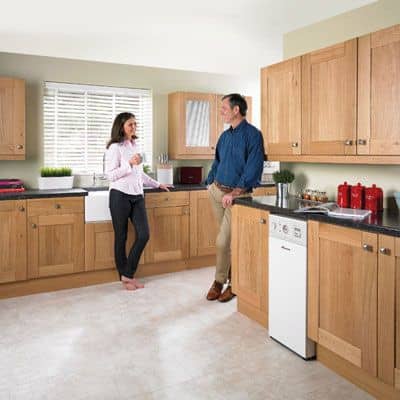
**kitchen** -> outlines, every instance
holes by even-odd
[[[16,54],[0,53],[0,70],[1,76],[13,76],[23,78],[27,80],[26,135],[26,160],[8,161],[1,161],[0,165],[2,177],[20,177],[26,182],[28,187],[35,187],[37,174],[43,156],[42,139],[38,132],[42,131],[41,111],[42,97],[42,82],[46,81],[61,82],[69,82],[99,85],[110,85],[136,87],[153,87],[154,115],[154,124],[155,132],[158,132],[154,142],[154,155],[166,152],[170,153],[167,142],[170,138],[170,135],[166,135],[167,127],[170,120],[167,113],[168,105],[168,99],[167,95],[170,93],[181,92],[203,93],[208,92],[217,95],[235,90],[252,96],[252,111],[254,123],[259,119],[259,105],[265,105],[262,99],[257,99],[256,95],[257,91],[254,87],[251,82],[242,81],[238,86],[232,88],[232,77],[214,74],[207,74],[196,72],[180,71],[178,75],[176,71],[172,70],[160,70],[141,67],[126,66],[111,64],[106,65],[90,61],[67,60],[58,58],[31,56]],[[198,272],[200,277],[208,277],[206,273],[207,269],[191,269],[194,267],[213,265],[212,243],[210,244],[206,234],[204,235],[205,226],[209,225],[203,215],[208,215],[208,211],[203,214],[198,210],[206,210],[207,198],[203,196],[204,190],[178,190],[171,193],[171,197],[166,200],[158,196],[162,194],[156,193],[148,193],[149,198],[148,205],[154,219],[165,218],[160,229],[173,223],[176,231],[180,232],[173,242],[169,243],[172,247],[167,250],[164,243],[157,242],[153,243],[152,250],[148,252],[149,261],[144,260],[143,269],[147,264],[150,268],[143,272],[144,275],[153,276],[163,272],[182,271],[176,272],[184,280],[188,277],[196,277],[195,273]],[[295,174],[296,178],[294,184],[293,193],[297,193],[299,190],[304,188],[304,182],[306,182],[308,187],[324,190],[327,192],[330,199],[336,199],[336,186],[346,180],[354,184],[360,181],[368,187],[375,183],[382,187],[385,194],[385,209],[390,207],[395,207],[392,197],[394,192],[400,188],[396,187],[398,167],[398,158],[397,154],[385,156],[374,156],[375,160],[367,160],[367,165],[365,165],[355,159],[346,160],[346,164],[332,164],[333,156],[313,155],[308,161],[306,156],[297,153],[297,159],[292,155],[284,155],[277,153],[276,160],[282,162],[283,166],[291,169]],[[380,1],[352,11],[350,11],[345,14],[323,21],[284,35],[284,60],[297,56],[305,54],[317,49],[322,48],[357,37],[363,36],[397,24],[400,22],[398,19],[399,11],[397,2],[391,1]],[[325,358],[325,364],[330,360],[341,366],[342,372],[348,380],[355,381],[366,390],[368,389],[359,382],[365,378],[369,386],[378,385],[371,394],[377,398],[379,393],[382,398],[393,398],[397,395],[394,391],[388,392],[387,386],[391,386],[386,382],[385,386],[379,385],[379,379],[373,380],[374,385],[369,377],[372,374],[366,376],[361,373],[357,374],[348,364],[340,364],[340,359],[333,358],[331,354],[322,351],[321,353]],[[339,386],[339,389],[343,391],[342,397],[354,395],[364,399],[363,394],[367,396],[366,392],[359,392],[351,386],[347,386],[338,378],[333,378],[329,375],[323,369],[319,370],[315,369],[314,364],[303,363],[301,364],[294,358],[289,358],[290,362],[302,369],[310,371],[311,376],[321,377],[321,382],[331,382],[333,388],[332,381]],[[100,270],[96,271],[97,268],[93,263],[90,271],[98,273],[92,282],[87,281],[87,276],[83,277],[84,273],[80,274],[79,269],[83,267],[85,262],[78,262],[79,267],[75,273],[69,275],[69,287],[85,286],[87,283],[94,283],[109,282],[116,278],[112,269],[102,270],[100,266],[103,261],[99,259],[98,264]],[[64,203],[68,210],[68,215],[70,215],[72,209],[74,215],[79,215],[81,227],[81,231],[84,224],[82,203],[77,204],[82,198],[83,193],[77,189],[77,197],[72,197],[70,203],[64,198],[51,198],[54,200],[45,199],[49,201],[48,209],[55,210],[58,214],[62,215]],[[228,318],[228,325],[240,332],[239,325],[243,324],[244,328],[249,336],[253,337],[258,335],[266,337],[268,333],[257,325],[246,319],[239,319],[236,317],[229,319],[229,312],[225,311],[217,311],[221,313],[221,319]],[[338,231],[336,226],[332,229],[330,224],[324,224],[312,219],[309,223],[309,233],[313,234],[314,241],[323,243],[324,236],[340,237],[343,232],[348,233],[348,231]],[[29,218],[40,218],[44,203],[35,199],[26,199],[27,203],[17,205],[16,211],[21,207],[25,208],[29,213]],[[171,384],[180,384],[181,389],[185,387],[184,382],[188,379],[196,376],[196,371],[191,370],[192,366],[184,362],[183,358],[178,355],[178,359],[184,366],[190,370],[191,375],[186,375],[178,376],[178,374],[174,376],[168,375],[166,379]],[[202,165],[204,174],[208,170],[210,161],[195,159],[186,158],[182,158],[178,161],[174,161],[174,167],[190,165],[195,166]],[[337,398],[340,394],[335,397],[334,393],[324,393],[321,388],[317,384],[313,388],[315,397],[311,397],[311,391],[301,394],[305,398],[323,398],[330,396]],[[248,387],[243,388],[237,387],[237,398],[261,398],[260,392],[257,396],[253,391],[251,395],[247,391]],[[244,297],[238,293],[238,302],[239,310],[252,317],[251,309],[247,305]],[[179,209],[179,221],[175,221],[173,215],[176,215],[176,209],[173,214],[168,214],[168,210],[162,212],[162,217],[159,210],[163,210],[169,207],[159,207],[160,202]],[[265,214],[269,209],[269,205],[261,204],[260,208],[255,208],[254,213],[258,212],[257,218],[268,220]],[[184,398],[207,398],[207,393],[203,391],[204,397],[199,393],[194,393],[192,397],[188,393],[182,391],[175,397]],[[169,305],[168,296],[162,292],[162,287],[157,286],[158,279],[151,281],[155,285],[156,293],[160,292],[161,299]],[[60,277],[54,275],[52,283],[53,287],[60,288],[66,288],[64,283]],[[396,235],[393,236],[385,231],[384,235],[374,238],[368,245],[372,243],[374,249],[378,248],[372,241],[384,240],[388,240],[387,237],[395,238]],[[273,343],[268,342],[267,345],[263,342],[266,353],[268,349],[279,358],[280,356]],[[189,283],[188,285],[199,297],[204,296],[200,289],[206,290],[206,288],[199,288],[198,284]],[[8,313],[13,313],[12,308],[20,303],[11,303],[12,299],[3,301],[4,308],[8,310]],[[319,298],[314,295],[311,299],[315,308],[309,311],[309,317],[318,314],[315,304],[319,304]],[[14,293],[19,290],[23,292],[23,282],[17,282],[6,287],[11,288]],[[42,281],[35,279],[25,281],[30,285],[40,286],[49,281],[43,279]],[[103,235],[107,244],[110,240],[110,233],[99,228],[98,234],[99,238]],[[309,330],[313,330],[313,338],[318,340],[318,330],[322,328],[314,323],[314,326],[309,326]],[[177,326],[181,326],[182,332],[185,332],[185,327],[179,320],[179,314],[173,314],[173,319]],[[381,314],[385,316],[392,314],[390,310],[386,308],[390,299],[383,298],[384,303],[380,305],[389,312]],[[353,232],[347,237],[351,243],[357,243],[362,239],[355,237]],[[260,301],[249,293],[248,298],[254,300],[253,303],[258,301],[265,308],[267,303],[264,300]],[[394,346],[389,339],[384,338],[382,346]],[[84,247],[77,256],[84,260],[86,254],[82,254],[88,250]],[[172,253],[179,254],[180,261],[176,262],[176,256],[172,260],[168,259]],[[176,305],[177,307],[184,305],[184,299],[180,294],[176,296],[181,300]],[[237,368],[233,371],[241,377],[237,381],[241,381],[243,371]],[[286,398],[300,398],[300,395],[296,396],[292,393],[286,393]],[[394,284],[384,274],[384,281],[379,280],[378,285],[382,282],[389,282],[389,284]],[[260,252],[264,252],[265,260],[267,257],[267,246],[260,248]],[[162,309],[154,310],[154,317],[162,315]],[[47,377],[44,373],[41,373],[39,382],[44,382]],[[155,390],[162,388],[152,381],[151,388]],[[80,186],[90,185],[92,177],[90,176],[84,183]],[[46,268],[42,269],[38,268],[35,273],[46,274]],[[69,291],[70,297],[79,297],[78,292]],[[46,305],[45,298],[38,298],[38,304]],[[207,340],[200,343],[203,345],[202,350],[207,354],[206,348]],[[376,375],[386,376],[388,372],[379,370]],[[82,296],[85,300],[90,302],[87,292],[83,292]],[[31,381],[30,385],[35,389],[35,378],[30,376]],[[210,388],[207,384],[203,382],[197,388]],[[71,244],[71,249],[76,245],[81,245],[83,240],[77,240],[76,244]],[[374,368],[382,368],[385,370],[388,364],[384,362],[384,367],[379,367],[379,361]],[[304,371],[296,371],[304,380],[308,378],[303,375]],[[169,392],[163,393],[156,394],[161,398],[165,398]],[[223,394],[226,389],[230,396],[236,393],[225,388],[222,391]],[[319,249],[309,250],[309,261],[312,259],[310,255]],[[190,236],[189,243],[184,244],[184,237]],[[160,260],[165,263],[162,269],[159,264],[155,261]],[[197,360],[202,365],[207,365],[207,360]],[[14,397],[10,392],[5,392],[11,398],[18,398],[17,393]],[[31,293],[41,291],[36,287],[31,289]],[[235,379],[226,381],[234,387]],[[180,331],[176,331],[169,327],[174,334],[181,335]],[[90,398],[90,393],[86,391],[86,397],[82,394],[83,398]],[[50,295],[50,299],[57,303],[57,298]],[[246,366],[251,372],[251,365],[244,361]],[[349,343],[345,343],[351,346],[344,346],[344,348],[354,350]],[[151,371],[152,366],[146,365],[146,371]],[[394,362],[393,355],[391,359],[384,359],[384,361]],[[381,248],[391,247],[383,242]],[[60,298],[68,303],[68,296]],[[339,245],[333,244],[330,250],[335,249]],[[262,346],[258,346],[257,351],[264,351]],[[127,383],[123,388],[129,391],[129,386]],[[113,394],[117,398],[123,398],[124,392],[120,396]],[[328,314],[333,311],[329,307],[326,309]],[[261,296],[265,296],[266,287],[262,287],[264,291]],[[59,318],[56,314],[52,316],[59,322]],[[254,386],[261,386],[260,382],[256,381]],[[98,248],[100,249],[104,247],[99,241]],[[376,354],[376,358],[380,357],[379,354],[388,354],[387,352]],[[103,298],[101,305],[107,308]],[[89,305],[82,305],[83,308],[88,307],[87,309],[91,310]],[[26,312],[22,308],[20,312],[27,316]],[[2,285],[3,293],[6,292],[5,285]],[[51,359],[56,362],[57,358],[52,355]],[[9,267],[4,267],[5,272],[9,272]],[[268,395],[268,387],[265,387],[265,394]],[[47,291],[50,289],[41,287],[42,291]],[[256,358],[261,356],[256,356],[255,352],[250,352]],[[255,231],[256,234],[266,234],[262,232]],[[103,290],[101,293],[105,296],[107,292]],[[66,308],[70,311],[75,311],[76,309]],[[110,81],[110,76],[117,77]],[[388,157],[385,162],[381,157]],[[2,253],[7,253],[4,246]],[[314,287],[314,294],[319,288]],[[157,376],[162,381],[164,376]],[[263,64],[258,67],[263,67],[269,64]],[[61,206],[61,210],[57,208],[57,204]],[[274,160],[273,156],[269,156],[269,159]],[[357,234],[364,231],[356,230]],[[245,342],[250,345],[256,345],[253,343]],[[52,215],[49,210],[46,215]],[[377,338],[372,338],[371,341],[378,340]],[[328,365],[329,368],[334,369],[332,365]],[[267,372],[265,375],[259,378],[266,378]],[[288,376],[286,382],[291,382]],[[215,387],[213,382],[211,382],[211,387]],[[135,392],[135,395],[140,396],[140,393]],[[25,398],[20,393],[19,398]],[[271,387],[276,381],[272,380]],[[22,301],[24,297],[16,299]],[[373,321],[373,314],[369,317]],[[287,367],[294,374],[296,372]],[[292,376],[292,378],[296,381],[296,376]],[[253,210],[253,207],[247,207],[248,209]],[[281,357],[290,357],[285,354]],[[278,388],[283,391],[282,385]],[[262,111],[261,118],[265,115]],[[33,249],[30,254],[35,254]],[[145,324],[146,320],[140,319]],[[280,395],[275,392],[275,397]],[[31,223],[37,223],[33,219]],[[153,226],[159,226],[159,222]],[[191,228],[197,225],[197,229]],[[379,266],[379,272],[383,267]],[[380,292],[385,288],[379,288]],[[205,327],[205,321],[201,321],[197,323],[203,322]],[[19,329],[16,325],[13,329]],[[337,329],[333,327],[333,333]],[[243,335],[239,339],[244,340]],[[243,381],[247,380],[243,375]],[[284,379],[281,375],[278,379]],[[25,219],[22,224],[27,223]],[[315,271],[319,269],[314,266]],[[337,160],[338,163],[344,160]],[[308,163],[313,160],[315,163]],[[38,297],[31,297],[32,300]],[[276,58],[276,62],[281,61]],[[332,159],[327,161],[327,157]],[[381,325],[377,324],[377,329]],[[240,335],[232,333],[234,336]],[[88,346],[90,342],[85,342]],[[240,356],[245,358],[245,354]],[[18,371],[18,366],[16,366],[16,371]],[[263,239],[258,242],[261,244]],[[383,254],[378,256],[382,258]],[[85,236],[86,232],[81,235]],[[356,255],[359,254],[354,250]],[[253,281],[249,278],[250,283]],[[6,296],[1,297],[10,297],[10,295]],[[36,324],[33,319],[32,323]],[[26,390],[29,389],[27,384]],[[143,398],[146,396],[142,393]],[[126,81],[124,79],[129,76]],[[302,146],[298,146],[295,150]],[[266,222],[263,226],[267,226]],[[233,253],[235,248],[233,245]],[[208,281],[204,285],[208,285]],[[256,296],[260,296],[258,292]],[[21,354],[22,361],[24,359]],[[98,398],[102,398],[99,394]],[[166,265],[167,271],[164,267]],[[71,379],[74,377],[67,377]],[[328,337],[332,340],[331,336]]]

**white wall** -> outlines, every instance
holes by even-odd
[[[259,113],[259,86],[258,79],[247,79],[236,76],[136,66],[65,59],[4,53],[0,53],[0,76],[8,76],[26,79],[26,144],[27,156],[25,161],[6,161],[0,160],[0,178],[7,178],[16,177],[24,180],[28,187],[36,187],[36,179],[43,160],[42,140],[43,136],[42,121],[42,83],[47,80],[52,81],[88,84],[144,88],[149,88],[153,90],[154,157],[161,152],[167,152],[168,142],[168,93],[175,91],[184,91],[220,93],[238,92],[253,97],[253,121],[258,127],[260,118]],[[178,161],[175,165],[202,165],[207,173],[210,165],[209,161]]]
[[[377,2],[286,34],[283,39],[285,59],[299,55],[365,34],[400,23],[400,0],[381,0]],[[327,191],[331,199],[336,199],[336,186],[345,180],[352,183],[362,182],[367,185],[374,183],[383,188],[385,197],[391,197],[395,190],[400,190],[400,166],[375,166],[353,165],[311,164],[301,163],[289,164],[285,163],[282,167],[290,168],[296,175],[293,191],[299,191],[303,186]],[[389,199],[389,207],[394,203]]]

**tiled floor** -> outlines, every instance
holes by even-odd
[[[268,338],[265,329],[237,312],[235,300],[229,303],[207,302],[204,296],[213,278],[213,267],[147,278],[146,288],[133,292],[120,290],[120,283],[114,283],[5,300],[0,300],[0,399],[58,399],[122,399],[143,400],[166,399],[211,399],[215,400],[276,399],[368,399],[372,398],[316,361],[306,362]]]

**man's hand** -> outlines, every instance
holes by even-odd
[[[233,192],[232,192],[224,195],[222,199],[222,204],[224,208],[231,207],[234,197]]]

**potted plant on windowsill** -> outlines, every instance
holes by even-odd
[[[42,167],[40,171],[40,175],[41,175],[38,179],[38,185],[39,189],[43,190],[50,189],[69,189],[73,187],[73,179],[72,172],[71,168],[65,167],[56,168],[50,167]]]
[[[289,184],[293,182],[295,176],[291,171],[287,170],[280,170],[282,171],[277,171],[273,173],[273,179],[277,187],[277,196],[280,197],[285,198],[288,196],[289,188]]]

